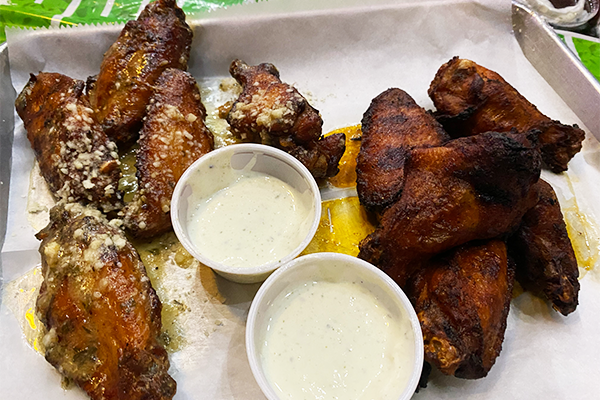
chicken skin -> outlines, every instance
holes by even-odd
[[[541,161],[538,150],[524,136],[489,132],[480,135],[456,139],[443,146],[413,149],[405,168],[405,179],[402,194],[396,202],[384,211],[378,228],[360,243],[359,257],[368,261],[385,271],[402,287],[410,275],[432,256],[473,240],[495,238],[515,230],[525,212],[536,203],[537,197],[532,194],[531,187],[539,178]]]
[[[322,138],[322,120],[318,113],[296,89],[280,80],[278,71],[274,65],[266,63],[255,66],[249,66],[240,60],[234,60],[230,67],[230,73],[240,84],[243,90],[227,115],[227,120],[234,135],[242,140],[270,145],[285,151],[297,158],[317,179],[337,175],[339,162],[345,150],[345,135],[341,133]]]
[[[173,398],[177,383],[168,375],[169,363],[167,352],[158,341],[161,327],[161,304],[147,276],[139,256],[120,229],[107,221],[99,211],[76,203],[56,205],[51,211],[51,223],[36,236],[42,240],[40,248],[44,280],[37,301],[37,313],[46,330],[43,340],[46,358],[64,377],[78,385],[94,400],[164,400]]]
[[[506,132],[513,130],[523,133],[533,130],[537,132],[539,149],[546,166],[555,173],[567,170],[567,165],[574,155],[580,151],[585,134],[577,125],[569,126],[552,120],[543,114],[498,74],[471,61],[455,57],[440,68],[431,84],[428,92],[437,110],[436,116],[452,136],[467,136],[489,131]]]
[[[408,94],[400,89],[393,88],[385,91],[373,99],[362,120],[362,134],[360,150],[357,159],[357,191],[361,204],[371,211],[379,212],[395,201],[401,192],[404,181],[404,166],[412,148],[441,146],[450,139],[441,126],[433,117],[422,108],[418,106]]]
[[[213,136],[204,123],[206,111],[201,101],[200,93],[195,80],[189,73],[176,69],[168,69],[157,80],[155,92],[151,100],[139,140],[139,149],[137,153],[136,164],[139,190],[132,201],[125,208],[125,226],[132,235],[139,238],[149,238],[168,231],[171,227],[170,204],[175,185],[185,170],[196,160],[213,149]]]
[[[106,51],[98,76],[88,79],[88,91],[91,104],[97,119],[109,137],[118,143],[131,142],[136,139],[156,80],[168,68],[176,68],[186,70],[193,33],[185,21],[185,14],[177,5],[175,0],[156,0],[148,5],[136,20],[128,21],[116,42]]]
[[[518,230],[508,241],[509,250],[516,263],[516,273],[517,279],[524,289],[537,293],[543,293],[557,311],[566,316],[575,310],[578,304],[578,294],[580,286],[578,280],[579,274],[577,262],[556,195],[553,189],[547,182],[541,180],[535,185],[540,197],[538,203],[524,215],[522,223]]]
[[[41,73],[36,76],[32,75],[15,102],[17,112],[23,121],[29,141],[37,159],[41,173],[57,200],[88,203],[107,212],[122,207],[121,194],[118,190],[120,171],[116,144],[110,140],[93,118],[92,110],[84,93],[84,82],[56,73]]]
[[[514,277],[514,268],[507,261],[506,245],[500,239],[481,242],[471,242],[432,259],[426,266],[415,273],[407,286],[407,294],[414,306],[423,332],[426,361],[435,365],[442,373],[468,379],[478,379],[486,376],[501,351],[510,304]]]

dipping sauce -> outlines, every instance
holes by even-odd
[[[375,400],[397,399],[406,387],[413,373],[415,346],[415,339],[408,314],[403,313],[402,318],[395,317],[359,282],[306,282],[280,294],[280,298],[272,302],[279,307],[270,318],[265,339],[260,352],[267,378],[281,399],[371,399]]]
[[[567,27],[581,25],[592,19],[598,10],[598,4],[597,0],[591,2],[593,9],[590,9],[590,5],[587,0],[571,0],[567,1],[547,0],[526,0],[526,4],[545,17],[549,23],[559,26]]]
[[[200,252],[212,260],[233,267],[253,267],[278,261],[293,251],[304,239],[312,222],[309,218],[310,211],[300,193],[288,184],[276,178],[259,172],[244,169],[231,184],[208,197],[192,194],[188,203],[195,205],[188,210],[188,231],[190,239]]]

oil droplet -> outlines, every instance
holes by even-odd
[[[35,316],[34,312],[33,307],[30,307],[26,312],[25,316],[27,321],[28,322],[30,327],[32,330],[36,330],[37,328],[37,326],[35,320]]]

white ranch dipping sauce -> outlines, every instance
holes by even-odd
[[[248,170],[242,172],[230,185],[218,191],[210,197],[202,197],[193,193],[188,203],[195,204],[188,214],[188,232],[191,241],[202,254],[212,260],[233,267],[253,267],[277,261],[289,254],[300,244],[306,235],[309,211],[299,192],[285,182],[262,173]]]
[[[397,399],[406,387],[413,371],[415,347],[412,327],[409,318],[394,319],[383,305],[358,282],[335,283],[320,281],[305,283],[282,295],[283,299],[272,303],[281,305],[271,319],[261,352],[267,378],[282,399],[333,399],[348,400],[361,399],[378,400]]]

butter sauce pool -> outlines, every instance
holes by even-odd
[[[267,378],[281,399],[357,399],[390,400],[397,399],[408,384],[413,370],[415,348],[412,327],[407,314],[400,318],[394,318],[375,296],[361,286],[361,281],[336,283],[321,281],[304,283],[282,294],[283,299],[272,303],[281,305],[271,317],[264,342],[260,350]]]

